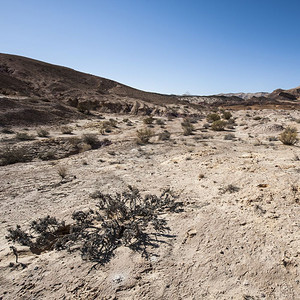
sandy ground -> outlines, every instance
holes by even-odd
[[[144,127],[141,117],[127,116],[135,126],[128,126],[122,120],[126,116],[105,115],[106,119],[113,118],[118,120],[118,127],[113,132],[99,138],[110,138],[112,145],[54,161],[36,161],[0,167],[1,234],[0,239],[0,299],[300,299],[300,219],[300,186],[299,182],[300,164],[300,146],[287,146],[278,141],[269,141],[269,137],[277,137],[281,131],[280,126],[294,125],[300,130],[300,125],[295,120],[300,119],[300,112],[263,110],[233,112],[238,125],[230,132],[201,131],[206,120],[199,121],[195,126],[196,130],[192,136],[184,136],[180,125],[182,119],[166,120],[165,129],[156,124],[153,129],[157,134],[167,128],[171,134],[170,141],[159,141],[156,135],[149,144],[140,146],[135,143],[135,130]],[[95,203],[90,194],[96,190],[108,193],[122,192],[129,184],[137,187],[143,194],[150,193],[158,194],[163,188],[170,187],[180,195],[179,199],[184,202],[184,212],[166,214],[170,230],[167,235],[160,237],[159,248],[149,249],[151,255],[148,260],[124,247],[119,247],[110,262],[91,270],[94,263],[83,261],[78,253],[50,251],[37,256],[17,244],[20,254],[19,261],[27,266],[13,265],[14,257],[5,238],[7,229],[17,224],[24,226],[36,218],[52,215],[68,221],[73,211],[90,207]],[[93,120],[82,120],[74,125],[74,137],[85,132],[98,132]],[[66,166],[68,174],[66,182],[61,184],[57,169],[59,165]],[[51,136],[62,135],[57,127],[50,127]],[[235,140],[225,140],[224,136],[230,133],[235,135]],[[231,192],[227,185],[232,185],[238,189]],[[1,139],[10,138],[2,133]],[[36,132],[33,127],[28,132]],[[253,119],[260,115],[260,120]]]

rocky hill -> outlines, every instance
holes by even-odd
[[[164,115],[171,114],[183,115],[189,113],[196,113],[203,108],[218,107],[230,107],[234,109],[256,108],[285,107],[291,108],[297,106],[300,98],[300,87],[289,90],[275,90],[272,94],[262,93],[247,94],[243,93],[208,96],[186,96],[166,95],[142,91],[108,79],[76,71],[72,69],[43,62],[20,56],[5,54],[0,54],[0,125],[4,126],[9,124],[24,125],[62,122],[85,117],[83,114],[93,110],[111,113],[146,114]]]

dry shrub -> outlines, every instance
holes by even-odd
[[[229,120],[232,116],[232,114],[228,111],[223,111],[222,116],[224,119]]]
[[[148,117],[143,119],[143,123],[147,125],[153,124],[153,123],[155,119],[152,117]]]
[[[34,136],[29,134],[25,132],[19,132],[17,133],[16,134],[16,139],[24,141],[33,140],[36,138]]]
[[[27,155],[27,151],[26,149],[22,147],[16,148],[5,147],[1,152],[0,155],[1,161],[1,165],[7,165],[16,163],[21,162],[26,162],[31,160],[31,158]]]
[[[89,144],[83,142],[81,143],[80,143],[77,145],[79,153],[80,153],[91,150],[92,148],[93,147]]]
[[[211,123],[217,121],[221,119],[220,115],[216,113],[211,113],[209,114],[208,114],[206,118],[209,123]]]
[[[96,134],[88,133],[89,134],[84,134],[82,137],[83,142],[91,146],[91,148],[95,149],[96,148],[97,148],[99,144],[99,140]]]
[[[49,132],[47,130],[43,129],[38,129],[37,131],[37,135],[40,137],[48,137],[49,136]]]
[[[191,135],[194,130],[194,127],[191,123],[189,119],[185,119],[181,124],[181,125],[183,129],[183,133],[185,136],[190,135]]]
[[[74,129],[70,126],[65,126],[61,127],[61,132],[64,134],[72,134],[73,130]]]
[[[294,127],[288,127],[279,135],[279,139],[283,144],[288,145],[293,145],[297,143],[298,141],[297,133],[297,129]]]
[[[165,130],[159,134],[159,140],[163,141],[165,140],[169,140],[171,135],[171,133],[169,131]]]
[[[214,121],[211,126],[211,129],[215,131],[222,131],[224,130],[226,125],[227,125],[227,122],[222,120],[216,120],[218,121]]]
[[[143,129],[137,130],[137,143],[140,144],[145,144],[149,143],[150,138],[154,135],[153,131],[147,128],[145,128]]]
[[[60,221],[53,217],[49,216],[35,220],[29,225],[27,230],[23,230],[18,224],[15,229],[9,227],[6,239],[11,242],[16,243],[29,247],[32,252],[38,254],[48,250],[62,250],[66,249],[70,252],[76,251],[80,251],[83,259],[101,263],[108,262],[118,247],[124,246],[141,253],[147,258],[149,257],[148,249],[152,247],[158,247],[159,240],[156,235],[162,235],[165,231],[170,230],[167,226],[167,220],[164,218],[163,213],[178,213],[182,211],[183,202],[176,202],[176,196],[168,189],[164,190],[160,196],[152,195],[141,196],[139,191],[135,188],[129,186],[129,190],[115,195],[102,193],[97,191],[91,195],[94,199],[98,201],[95,208],[84,211],[75,211],[72,215],[72,224],[66,225],[64,221]]]

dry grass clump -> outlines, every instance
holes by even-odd
[[[297,129],[294,127],[288,127],[279,135],[279,139],[283,144],[288,145],[293,145],[297,143],[298,142],[298,138]]]
[[[37,131],[37,135],[40,137],[48,137],[49,135],[49,131],[48,131],[44,129],[38,129]]]
[[[225,126],[227,125],[227,122],[222,120],[216,120],[218,121],[214,121],[211,126],[211,129],[215,131],[221,131],[225,130]]]
[[[61,166],[58,166],[57,172],[58,174],[61,178],[62,181],[67,175],[67,168],[65,166],[59,165]]]
[[[138,130],[137,131],[137,143],[140,144],[145,144],[149,143],[150,138],[154,135],[153,131],[147,128],[142,129]]]
[[[181,125],[183,129],[183,134],[186,136],[191,135],[194,130],[194,126],[191,123],[189,119],[185,119],[181,124]]]

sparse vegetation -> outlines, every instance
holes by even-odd
[[[50,150],[45,152],[39,153],[38,157],[42,160],[48,161],[46,160],[52,160],[56,159],[55,151],[54,150]]]
[[[293,145],[297,143],[298,142],[298,138],[297,129],[294,127],[288,127],[279,135],[279,139],[283,144],[288,145]]]
[[[137,130],[137,143],[140,144],[145,144],[149,143],[150,138],[154,135],[153,131],[147,128],[145,128],[143,129]]]
[[[229,120],[232,116],[231,112],[227,111],[223,111],[222,113],[222,117],[227,120]]]
[[[6,127],[2,129],[1,132],[5,134],[14,134],[15,133],[14,130],[13,130],[9,128]]]
[[[232,193],[237,192],[241,189],[240,188],[232,184],[230,184],[225,187],[220,189],[222,193],[228,193],[226,192]]]
[[[163,141],[165,140],[169,140],[171,135],[171,133],[169,131],[165,130],[159,134],[159,140]]]
[[[28,231],[23,230],[18,224],[15,229],[9,228],[6,239],[14,243],[18,243],[24,246],[28,246],[33,253],[39,254],[47,250],[62,250],[66,249],[70,252],[79,250],[83,259],[103,263],[108,262],[118,247],[122,245],[130,248],[135,251],[140,251],[144,256],[148,257],[146,246],[154,243],[150,232],[154,230],[156,236],[168,230],[167,222],[164,218],[160,218],[159,214],[163,212],[181,212],[182,202],[177,202],[174,194],[168,189],[164,190],[160,196],[152,195],[141,196],[139,191],[130,186],[128,191],[114,195],[95,192],[91,196],[98,201],[96,208],[85,211],[75,211],[72,215],[73,223],[66,225],[64,221],[60,221],[53,217],[48,216],[31,222]]]
[[[29,134],[25,132],[20,132],[16,133],[16,139],[23,141],[25,141],[34,140],[35,138],[34,136]]]
[[[65,166],[61,165],[59,166],[58,167],[57,172],[58,174],[61,178],[61,180],[65,179],[65,178],[67,175],[67,168]]]
[[[227,134],[224,136],[224,140],[234,140],[236,138],[235,135],[230,133],[231,134]]]
[[[159,125],[165,125],[165,124],[164,120],[160,119],[156,119],[156,124]]]
[[[191,135],[194,130],[194,126],[191,123],[189,119],[185,119],[181,124],[181,125],[183,129],[183,134],[186,136]]]
[[[212,123],[221,119],[220,115],[216,113],[212,113],[208,114],[206,118],[209,123]]]
[[[49,135],[49,131],[48,131],[44,129],[38,129],[37,131],[37,135],[40,137],[48,137]]]
[[[145,118],[143,119],[143,123],[147,125],[153,124],[153,123],[155,119],[154,118],[150,116],[150,117]]]
[[[214,121],[211,126],[211,129],[215,131],[221,131],[225,130],[225,126],[227,125],[227,122],[222,120],[216,120],[218,121]]]
[[[89,134],[84,134],[82,137],[83,142],[91,146],[91,148],[96,149],[99,145],[99,140],[96,134],[88,133]]]
[[[70,126],[62,126],[61,129],[62,134],[72,134],[73,130],[74,129]]]
[[[27,155],[27,151],[24,147],[14,148],[7,146],[0,152],[1,164],[2,165],[7,165],[22,162],[26,162],[30,160],[32,159]]]

